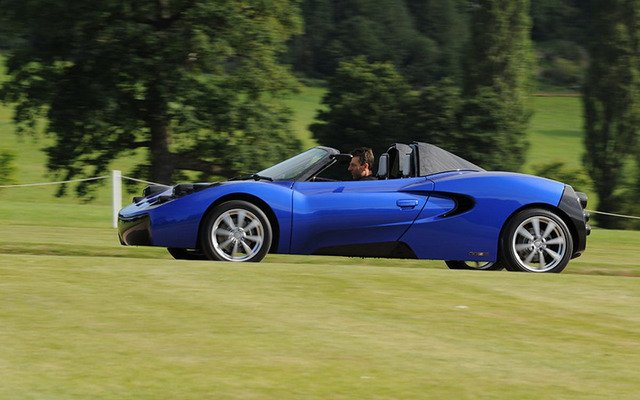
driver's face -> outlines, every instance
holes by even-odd
[[[356,156],[352,158],[348,168],[348,170],[352,175],[354,179],[361,179],[366,168],[366,165],[361,165],[359,156]]]

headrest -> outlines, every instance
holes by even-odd
[[[389,155],[388,153],[384,153],[380,155],[378,163],[378,168],[377,177],[380,179],[386,179],[388,178],[389,170]]]

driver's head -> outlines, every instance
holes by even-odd
[[[360,147],[353,150],[349,153],[352,155],[352,159],[349,165],[348,170],[352,175],[354,180],[358,180],[363,178],[372,174],[371,168],[373,167],[374,157],[372,149],[364,147]]]

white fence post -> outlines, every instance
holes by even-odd
[[[122,176],[120,170],[111,170],[112,188],[112,208],[113,212],[112,227],[117,229],[118,215],[119,212],[122,207]]]

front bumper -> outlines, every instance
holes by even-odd
[[[150,218],[148,214],[142,214],[130,217],[125,217],[119,214],[118,223],[118,231],[121,244],[126,245],[145,245],[149,246],[153,245],[150,226]]]
[[[586,205],[586,195],[582,202],[578,195],[571,186],[567,185],[560,202],[559,207],[568,217],[570,219],[574,236],[574,246],[572,258],[578,257],[586,248],[587,236],[591,233],[591,228],[588,223],[588,213],[585,209]]]

